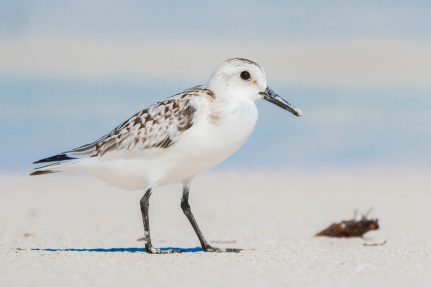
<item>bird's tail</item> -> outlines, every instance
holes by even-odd
[[[71,157],[66,154],[60,154],[58,155],[57,155],[42,159],[35,162],[32,164],[38,164],[47,163],[49,164],[39,167],[35,168],[33,172],[29,174],[32,176],[52,173],[61,172],[64,167],[69,165],[75,162],[76,158]]]

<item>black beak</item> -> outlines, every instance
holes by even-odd
[[[272,91],[268,86],[264,92],[263,92],[258,93],[263,96],[263,99],[278,106],[283,109],[286,110],[299,117],[303,115],[303,112],[289,103],[280,96],[273,91]]]

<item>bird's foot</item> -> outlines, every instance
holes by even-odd
[[[242,251],[242,249],[230,248],[220,248],[209,246],[206,247],[202,249],[206,252],[224,253],[238,253]]]
[[[171,249],[167,250],[162,250],[158,248],[152,248],[150,249],[146,249],[146,252],[149,254],[169,254],[182,253],[182,251],[180,250]]]
[[[146,245],[145,247],[145,251],[149,254],[171,254],[187,252],[181,249],[170,249],[172,248],[167,249],[163,248],[164,249],[155,248],[151,246]],[[207,247],[203,248],[204,253],[205,252],[224,253],[238,253],[242,251],[242,249],[230,248],[221,248],[213,247],[208,245]]]
[[[145,246],[145,251],[149,254],[169,254],[180,253],[184,252],[182,250],[170,249],[165,250],[157,248],[149,247],[150,246]]]

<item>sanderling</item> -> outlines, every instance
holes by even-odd
[[[238,249],[220,249],[210,246],[204,237],[192,213],[188,202],[190,182],[195,175],[220,163],[236,151],[248,138],[255,126],[258,116],[255,100],[264,99],[300,117],[303,113],[274,92],[267,86],[265,73],[257,63],[243,58],[232,58],[222,63],[212,75],[206,86],[196,86],[150,106],[137,113],[106,135],[94,142],[57,155],[36,161],[35,164],[49,164],[38,168],[30,175],[39,175],[63,171],[74,171],[87,173],[95,176],[110,184],[129,190],[144,190],[145,193],[140,202],[145,234],[145,250],[149,253],[165,253],[169,251],[153,248],[151,241],[149,221],[149,200],[153,189],[162,185],[179,182],[183,185],[181,207],[196,233],[204,251],[212,252],[229,251],[238,251]]]

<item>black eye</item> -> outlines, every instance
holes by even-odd
[[[249,72],[248,71],[245,71],[241,72],[240,76],[243,80],[247,80],[251,78],[249,77],[251,77]]]

